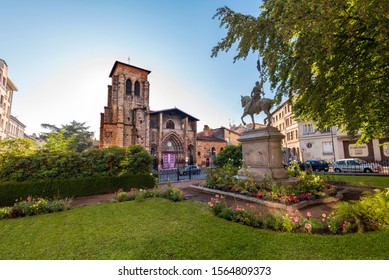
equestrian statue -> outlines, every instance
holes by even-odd
[[[265,119],[267,126],[270,126],[271,120],[270,110],[274,103],[274,99],[265,98],[261,98],[261,92],[264,96],[264,94],[261,90],[262,86],[262,83],[257,82],[253,89],[251,93],[251,97],[249,96],[241,96],[241,105],[244,109],[244,112],[241,118],[243,124],[246,125],[246,123],[243,118],[250,114],[252,121],[253,125],[253,129],[255,129],[255,124],[254,115],[259,114],[262,110],[267,116],[267,123]]]

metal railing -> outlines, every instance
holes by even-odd
[[[206,172],[207,168],[200,168],[199,170],[191,171],[193,170],[185,171],[181,170],[183,169],[162,169],[158,171],[159,177],[159,182],[161,183],[165,183],[169,181],[172,182],[177,182],[185,180],[196,180],[205,179],[206,177]]]
[[[329,172],[338,174],[343,173],[363,174],[384,175],[389,175],[389,161],[381,161],[377,162],[371,162],[355,165],[351,165],[343,164],[339,165],[335,164],[330,164],[329,168]]]

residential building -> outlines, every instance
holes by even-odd
[[[355,145],[356,141],[350,140],[346,132],[342,132],[336,127],[330,127],[321,131],[317,130],[313,122],[304,122],[294,117],[291,104],[288,100],[280,105],[271,115],[271,125],[277,128],[285,137],[282,142],[283,156],[284,163],[291,159],[296,160],[305,161],[311,159],[320,159],[332,162],[338,159],[354,157],[370,161],[389,161],[389,146],[383,146],[382,144],[389,141],[389,139],[374,139],[367,144]]]
[[[8,74],[8,66],[6,62],[2,59],[0,59],[0,140],[8,139],[13,138],[24,138],[24,130],[26,126],[22,123],[15,117],[11,115],[12,104],[13,96],[14,92],[18,91],[17,86],[13,83]]]
[[[223,127],[212,129],[207,125],[204,125],[203,131],[197,133],[197,164],[200,166],[207,166],[205,167],[213,166],[214,161],[218,153],[223,150],[226,146],[231,145],[239,145],[240,142],[238,140],[240,134],[230,129]]]
[[[7,139],[16,138],[25,138],[25,134],[24,131],[26,127],[26,126],[15,117],[11,115],[10,116],[10,117],[8,125],[6,131],[7,129]]]

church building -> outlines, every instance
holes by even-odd
[[[194,164],[196,160],[196,141],[197,123],[198,119],[176,108],[157,111],[151,111],[149,105],[150,95],[148,77],[151,71],[117,61],[114,64],[109,76],[112,80],[112,85],[108,85],[108,97],[107,106],[104,107],[104,113],[101,113],[100,130],[100,148],[103,148],[112,146],[125,147],[132,145],[141,145],[153,155],[156,157],[154,168],[177,168],[182,167],[188,164]]]

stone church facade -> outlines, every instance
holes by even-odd
[[[154,168],[177,168],[189,164],[195,163],[196,159],[196,143],[197,119],[176,108],[158,111],[151,111],[149,105],[149,99],[150,95],[148,77],[151,71],[147,70],[131,65],[116,61],[109,76],[112,80],[112,85],[108,85],[108,97],[107,106],[104,107],[104,113],[101,113],[100,130],[100,148],[115,146],[124,147],[132,145],[141,145],[153,155],[156,157]]]

